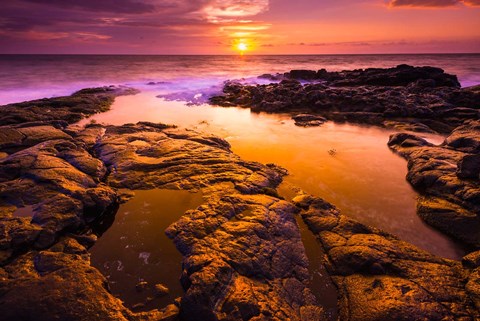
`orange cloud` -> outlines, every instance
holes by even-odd
[[[255,0],[251,1],[243,0],[214,0],[209,2],[209,4],[204,7],[202,11],[206,17],[208,21],[215,23],[229,22],[243,18],[257,15],[268,10],[269,6],[269,0]]]
[[[480,0],[464,0],[463,3],[469,6],[480,6]]]

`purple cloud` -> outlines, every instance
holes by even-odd
[[[82,9],[90,11],[112,12],[121,13],[129,13],[134,14],[151,12],[155,10],[155,6],[151,3],[132,0],[84,0],[80,1],[74,0],[24,0],[33,3],[63,8],[76,9]]]
[[[261,23],[257,24],[253,17],[269,9],[269,0],[102,0],[10,0],[2,5],[2,15],[0,19],[0,52],[11,52],[23,46],[21,41],[35,42],[42,45],[49,40],[54,40],[58,46],[62,45],[62,50],[81,41],[98,45],[96,49],[102,48],[101,46],[124,50],[156,50],[155,43],[173,46],[182,46],[186,43],[197,43],[189,39],[204,39],[200,42],[206,45],[210,39],[238,35],[253,35],[269,28],[269,24]]]
[[[461,4],[469,6],[480,6],[480,0],[389,0],[389,6],[394,7],[425,7],[438,8],[455,6]]]

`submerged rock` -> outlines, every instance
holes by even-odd
[[[154,286],[155,294],[159,297],[167,295],[169,292],[169,288],[162,284],[157,284]]]
[[[325,118],[317,115],[305,114],[299,114],[294,116],[291,118],[295,121],[295,125],[302,127],[313,127],[320,126],[326,122],[328,120]]]

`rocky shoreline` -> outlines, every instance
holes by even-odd
[[[437,146],[432,144],[417,136],[403,133],[392,135],[388,144],[390,148],[408,160],[408,171],[407,180],[423,196],[418,199],[417,213],[424,221],[445,233],[465,243],[472,249],[480,249],[480,219],[478,215],[480,211],[480,124],[478,120],[471,120],[456,128],[441,145]]]
[[[301,209],[301,216],[320,241],[326,253],[326,266],[339,291],[340,320],[468,320],[476,320],[480,317],[478,296],[479,292],[478,261],[464,268],[460,262],[440,258],[419,249],[385,232],[359,223],[341,214],[339,210],[332,205],[319,198],[308,195],[300,195],[293,199],[294,204]]]
[[[47,320],[58,319],[81,320],[191,320],[233,320],[261,318],[303,320],[321,320],[323,311],[307,286],[308,263],[295,219],[295,206],[277,197],[275,189],[287,172],[275,166],[243,161],[231,152],[229,144],[222,139],[161,124],[142,123],[119,126],[104,126],[93,124],[80,128],[56,121],[36,122],[2,126],[0,170],[1,247],[0,312],[3,320]],[[109,293],[107,280],[90,263],[88,249],[97,241],[95,231],[114,216],[122,197],[117,188],[140,189],[163,188],[193,190],[202,190],[208,200],[204,205],[190,212],[167,230],[184,257],[181,280],[186,292],[183,298],[160,310],[134,313]],[[17,216],[16,212],[26,208],[30,213]]]
[[[211,103],[227,107],[232,106],[251,107],[253,111],[264,111],[274,113],[292,113],[297,126],[320,126],[327,120],[346,121],[390,127],[403,131],[440,133],[449,135],[443,144],[437,147],[412,134],[399,133],[390,137],[389,147],[409,160],[407,179],[422,196],[418,203],[418,213],[427,223],[461,241],[472,249],[478,249],[480,244],[480,206],[479,158],[480,150],[479,122],[480,116],[480,86],[461,88],[456,76],[447,74],[442,69],[431,67],[416,67],[401,65],[390,69],[370,69],[338,72],[294,70],[284,74],[260,76],[281,82],[268,85],[242,85],[238,83],[226,83],[223,95],[211,97]]]
[[[293,70],[282,75],[262,75],[278,82],[265,85],[245,85],[235,82],[227,82],[223,89],[223,94],[210,99],[212,104],[226,107],[233,106],[247,107],[256,112],[281,113],[312,113],[340,123],[345,121],[401,128],[403,130],[448,133],[468,119],[478,119],[479,115],[480,87],[461,88],[456,76],[446,74],[441,68],[427,67],[414,67],[406,65],[401,65],[394,68],[384,69],[373,69],[336,72],[301,70]]]
[[[229,143],[220,138],[169,125],[144,122],[114,126],[91,124],[81,128],[73,124],[85,116],[108,110],[116,96],[136,93],[128,88],[109,87],[83,90],[69,96],[1,106],[6,111],[0,119],[0,314],[3,320],[310,320],[328,320],[317,296],[309,287],[309,264],[295,217],[299,214],[324,248],[326,267],[338,289],[340,320],[476,320],[480,318],[480,260],[478,219],[480,198],[478,158],[480,147],[478,114],[479,88],[461,89],[455,77],[435,68],[400,67],[336,73],[295,71],[270,77],[281,80],[278,84],[254,86],[227,83],[224,96],[212,98],[212,102],[227,106],[238,105],[271,112],[314,113],[295,117],[299,126],[319,126],[326,120],[353,120],[386,126],[388,121],[405,128],[451,133],[443,145],[435,146],[412,134],[401,133],[392,136],[389,143],[391,149],[409,160],[409,182],[422,194],[417,213],[429,224],[469,245],[473,251],[460,262],[439,258],[380,230],[363,225],[342,214],[332,205],[319,198],[301,193],[291,201],[278,196],[277,188],[288,171],[275,165],[244,161],[232,152]],[[182,268],[178,276],[186,293],[168,306],[145,312],[133,312],[110,293],[106,278],[91,265],[88,250],[113,219],[120,203],[126,200],[120,189],[150,189],[155,188],[202,191],[204,204],[187,212],[165,231],[183,256]],[[314,98],[329,104],[311,104]]]

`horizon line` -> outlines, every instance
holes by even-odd
[[[331,56],[335,55],[348,56],[359,56],[388,55],[459,55],[479,55],[480,52],[453,52],[449,53],[445,52],[415,53],[410,53],[329,53],[307,54],[246,54],[242,55],[236,54],[180,54],[182,53],[174,54],[152,54],[130,53],[0,53],[0,56],[39,56],[44,55],[55,56],[238,56],[245,57],[252,56],[250,57],[259,56]]]

